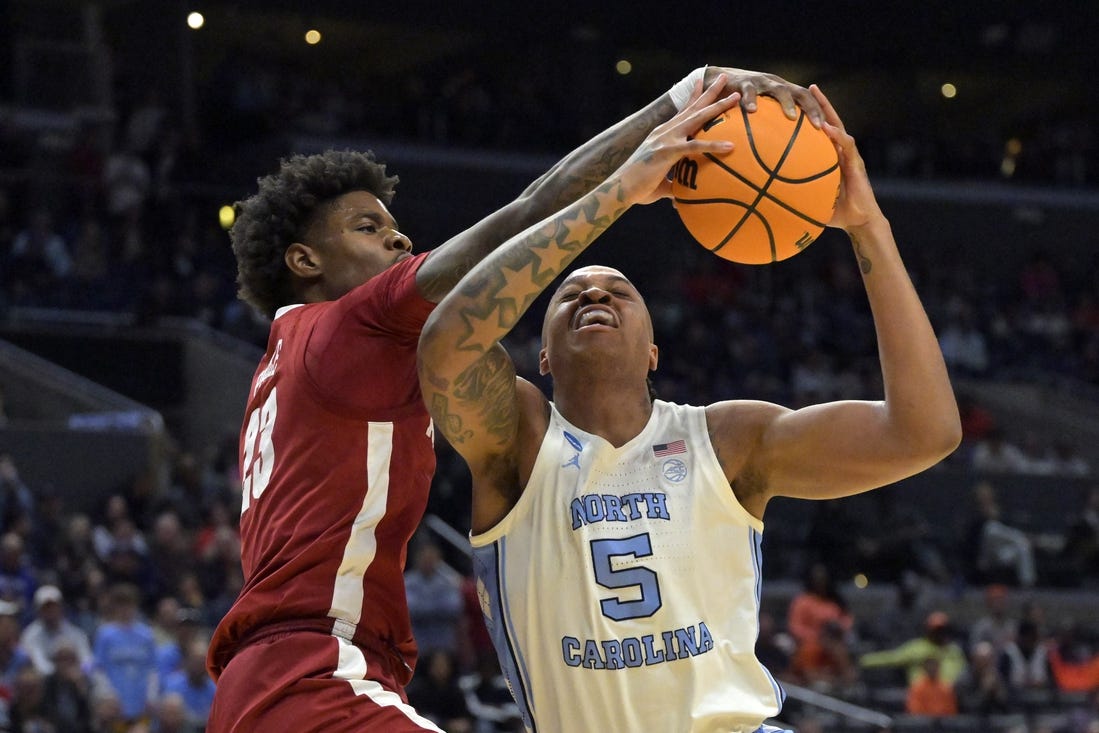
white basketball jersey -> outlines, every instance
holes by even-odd
[[[529,482],[515,507],[490,531],[471,537],[482,609],[504,671],[529,730],[538,733],[753,733],[781,708],[784,693],[753,653],[758,633],[762,524],[737,502],[708,439],[704,408],[657,401],[644,431],[620,448],[567,422],[554,408]]]

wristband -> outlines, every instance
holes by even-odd
[[[704,81],[705,74],[707,67],[703,66],[697,68],[691,72],[681,80],[671,87],[668,93],[673,103],[678,111],[682,111],[688,104],[697,82]]]

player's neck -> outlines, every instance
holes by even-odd
[[[635,437],[643,430],[651,415],[652,405],[646,388],[642,390],[629,390],[597,388],[588,387],[582,390],[561,389],[559,384],[554,389],[554,404],[564,418],[584,431],[600,436],[616,447],[620,447]]]

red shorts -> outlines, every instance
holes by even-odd
[[[210,733],[263,733],[277,731],[340,733],[364,732],[405,733],[442,732],[432,722],[417,714],[407,701],[390,668],[391,660],[378,657],[340,638],[320,633],[295,631],[275,634],[250,643],[238,651],[220,675],[206,731]]]

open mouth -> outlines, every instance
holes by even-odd
[[[614,312],[607,308],[602,306],[588,306],[577,311],[573,319],[572,326],[573,330],[580,330],[591,327],[601,327],[618,328],[617,318]]]

